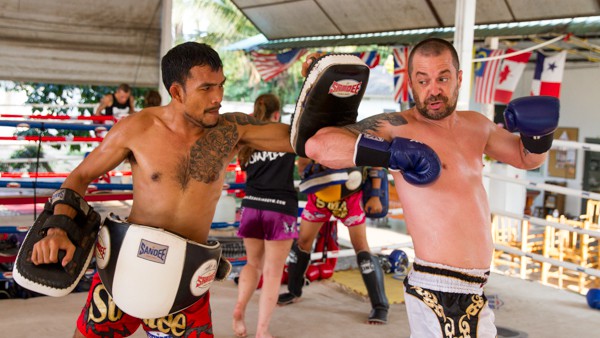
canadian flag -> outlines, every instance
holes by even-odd
[[[494,101],[505,104],[510,102],[513,93],[529,59],[530,59],[532,52],[526,52],[503,59],[497,79],[495,90],[495,94]],[[506,54],[514,53],[518,51],[512,49],[507,49]]]
[[[559,98],[560,96],[560,89],[563,76],[566,57],[566,51],[563,51],[551,57],[546,57],[538,51],[537,55],[536,68],[535,67],[534,78],[532,83],[531,96],[551,96]]]

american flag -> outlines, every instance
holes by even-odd
[[[484,104],[490,104],[494,103],[494,99],[496,79],[502,59],[496,59],[491,61],[477,62],[475,66],[475,86],[476,90],[475,95],[475,101]],[[475,59],[503,55],[505,51],[503,50],[494,50],[483,48],[477,49]]]
[[[270,53],[265,54],[254,51],[251,52],[251,59],[260,75],[264,81],[269,81],[287,69],[295,62],[301,58],[308,51],[305,49],[294,49],[287,52],[278,54]]]
[[[360,58],[369,68],[373,68],[377,66],[379,64],[380,60],[380,56],[378,52],[376,51],[369,51],[371,52],[367,52],[351,53],[354,55]]]
[[[409,49],[406,45],[402,47],[394,47],[392,51],[393,51],[394,66],[394,101],[400,103],[405,102],[409,102],[412,98],[408,84],[408,67],[407,69]]]

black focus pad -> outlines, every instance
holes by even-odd
[[[16,282],[29,290],[51,296],[63,296],[71,292],[77,285],[90,263],[100,224],[101,216],[86,203],[83,209],[87,210],[87,214],[83,215],[80,208],[74,221],[65,220],[65,216],[53,215],[53,204],[51,199],[45,205],[44,210],[36,220],[28,232],[19,250],[13,271],[13,276]],[[52,227],[63,228],[76,248],[73,259],[64,268],[61,263],[64,256],[64,251],[59,252],[58,263],[34,265],[31,261],[31,256],[34,245],[46,236],[47,230]]]
[[[292,146],[298,155],[306,157],[305,148],[305,142],[323,127],[342,126],[355,123],[358,115],[358,108],[363,97],[368,83],[369,73],[369,67],[357,56],[346,54],[329,54],[315,60],[311,65],[300,94],[292,119],[290,136]]]

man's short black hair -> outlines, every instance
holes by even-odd
[[[162,79],[166,89],[169,90],[170,86],[176,82],[183,85],[189,76],[189,71],[194,67],[208,65],[213,71],[217,71],[223,67],[220,57],[216,51],[207,44],[195,42],[186,42],[172,48],[161,60]]]

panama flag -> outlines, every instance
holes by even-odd
[[[513,93],[529,59],[530,59],[532,52],[526,52],[521,54],[520,54],[503,59],[497,80],[495,94],[495,101],[497,102],[506,104],[510,102]],[[518,51],[509,48],[506,52],[508,54]]]
[[[409,48],[405,46],[401,47],[396,47],[392,49],[393,54],[394,66],[394,101],[400,103],[405,102],[409,102],[412,100],[412,96],[408,82],[408,75],[407,62],[408,58]]]
[[[551,96],[559,98],[560,96],[560,90],[566,59],[566,51],[563,51],[551,57],[546,57],[538,51],[537,55],[536,68],[535,67],[534,78],[532,83],[531,96]]]
[[[366,63],[369,68],[373,68],[377,66],[379,64],[380,60],[380,56],[378,52],[376,51],[369,51],[371,52],[367,52],[353,53],[352,54],[357,56],[358,57],[364,62]]]
[[[479,103],[488,104],[492,104],[494,97],[496,79],[501,61],[500,59],[493,59],[493,60],[481,62],[476,62],[474,71],[475,79],[475,101]],[[494,50],[483,48],[477,49],[475,59],[499,56],[504,54],[504,50]]]
[[[287,52],[278,54],[272,53],[265,54],[256,52],[255,51],[251,52],[251,58],[257,70],[263,79],[265,81],[269,81],[287,69],[295,62],[301,58],[308,51],[305,49],[294,49]]]

